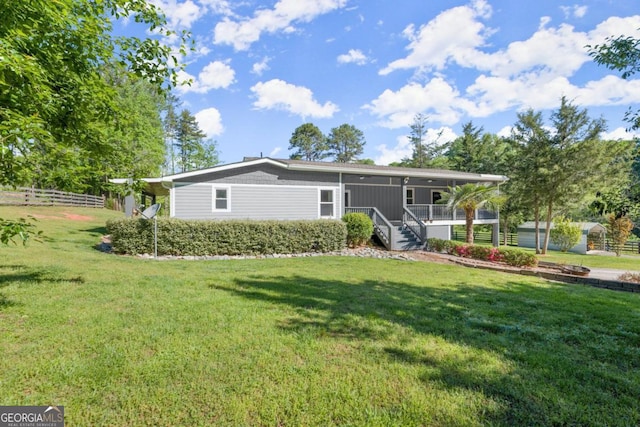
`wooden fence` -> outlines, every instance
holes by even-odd
[[[104,197],[66,192],[55,190],[47,190],[22,187],[16,188],[0,188],[0,205],[44,206],[71,206],[80,207],[103,208],[105,204]]]
[[[492,236],[491,232],[474,232],[474,241],[478,243],[492,243]],[[625,253],[640,253],[640,241],[627,241],[624,246],[622,252]],[[517,233],[507,233],[507,245],[512,246],[517,246],[518,242]],[[452,239],[458,241],[464,241],[466,236],[464,231],[454,230],[452,234]],[[611,248],[612,244],[610,240],[606,238],[606,248]],[[504,240],[504,233],[500,232],[500,244],[503,244]]]

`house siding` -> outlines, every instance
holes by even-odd
[[[386,186],[380,185],[376,186],[364,185],[352,185],[346,184],[344,190],[351,190],[351,206],[356,207],[375,207],[388,219],[394,221],[401,220],[403,211],[402,202],[403,198],[402,191],[402,187],[398,186]]]
[[[244,219],[267,220],[286,220],[319,219],[319,189],[334,189],[334,215],[338,217],[341,200],[337,186],[313,186],[249,185],[232,184],[219,182],[209,183],[178,184],[174,189],[174,216],[183,219]],[[229,211],[213,211],[213,190],[218,183],[229,190]]]

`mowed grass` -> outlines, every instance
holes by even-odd
[[[430,263],[334,257],[216,261],[158,261],[104,254],[95,250],[106,219],[119,214],[103,210],[52,208],[0,208],[0,217],[13,217],[29,213],[44,216],[37,225],[45,232],[45,242],[0,250],[0,405],[64,405],[67,426],[116,426],[234,425],[271,426],[338,425],[371,426],[576,425],[639,425],[640,413],[640,296],[487,271]],[[69,219],[69,213],[92,217],[88,220]]]

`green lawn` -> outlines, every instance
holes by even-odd
[[[104,220],[117,214],[102,210],[45,208],[28,211],[45,217],[37,223],[45,233],[45,242],[0,249],[0,405],[64,405],[68,426],[254,425],[277,426],[331,425],[378,426],[485,425],[639,425],[640,416],[640,295],[546,282],[535,278],[429,263],[337,257],[219,261],[155,261],[104,254],[93,249],[103,231]],[[12,217],[26,212],[24,208],[0,208],[0,217]],[[64,213],[87,215],[93,220],[64,220]]]

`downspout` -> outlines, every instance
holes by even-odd
[[[173,187],[173,186],[169,187],[165,186],[165,181],[161,180],[160,183],[163,188],[168,190],[169,191],[170,203],[170,217],[174,217],[175,213],[174,192],[172,191]]]

